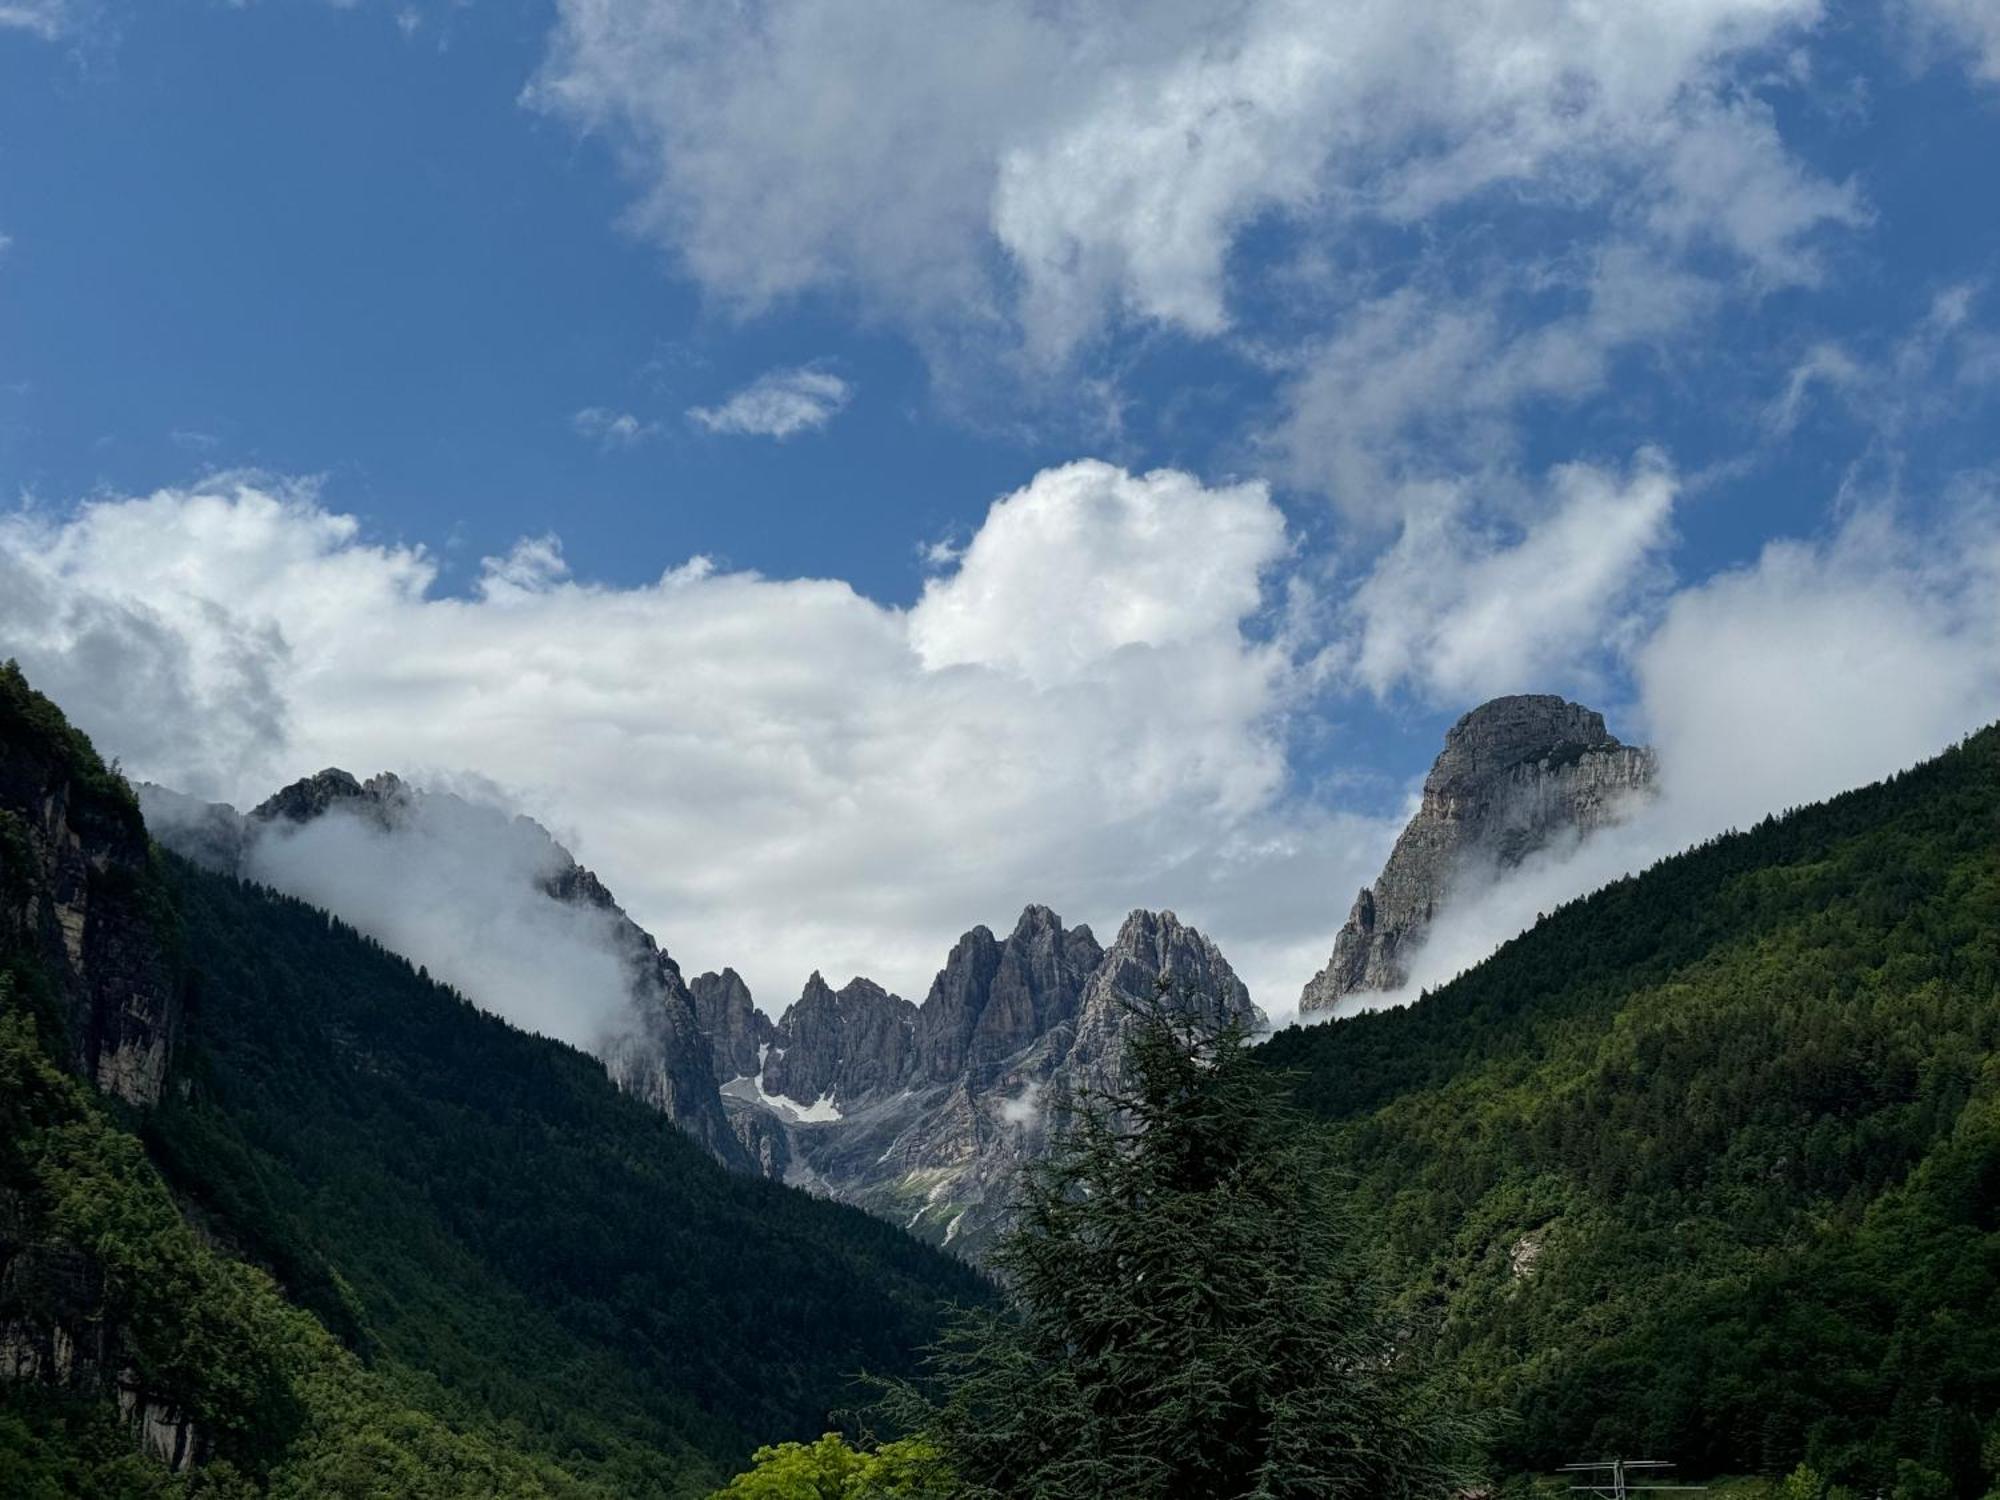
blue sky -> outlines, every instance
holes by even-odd
[[[1995,394],[2000,392],[2000,10],[1985,0],[1672,0],[1613,16],[1567,0],[1364,0],[1340,15],[1288,0],[1209,5],[692,5],[674,1],[0,0],[0,485],[12,495],[2,641],[138,771],[239,799],[328,759],[468,778],[551,821],[698,968],[734,961],[770,1004],[815,965],[918,988],[956,931],[1044,899],[1097,924],[1167,901],[1218,933],[1269,1007],[1285,1006],[1376,861],[1445,725],[1490,693],[1541,688],[1587,698],[1706,786],[1753,741],[1767,760],[1680,802],[1626,859],[1898,765],[1995,714]]]

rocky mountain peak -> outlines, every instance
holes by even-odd
[[[763,1050],[774,1043],[778,1030],[756,1006],[747,985],[732,967],[717,973],[704,973],[690,981],[688,987],[698,1024],[709,1040],[719,1084],[759,1074]]]
[[[925,1000],[918,1020],[917,1043],[920,1076],[929,1083],[945,1083],[965,1076],[981,1082],[1016,1052],[1077,1016],[1085,983],[1102,958],[1102,951],[1086,925],[1069,930],[1050,908],[1037,904],[1026,907],[1003,943],[983,926],[972,928],[954,947]]]
[[[904,1088],[913,1066],[917,1007],[861,976],[835,992],[816,970],[808,979],[800,997],[781,1017],[761,1074],[763,1091],[810,1106],[824,1100],[845,1107],[863,1098]]]
[[[1139,909],[1129,914],[1089,980],[1069,1062],[1078,1082],[1102,1092],[1116,1087],[1123,1040],[1130,1027],[1133,1008],[1155,1000],[1217,1022],[1238,1021],[1261,1027],[1265,1018],[1215,943],[1171,912]]]
[[[1553,695],[1515,695],[1493,699],[1468,712],[1447,732],[1444,745],[1425,780],[1419,809],[1404,829],[1375,884],[1359,891],[1326,967],[1307,984],[1301,998],[1301,1013],[1329,1010],[1353,993],[1397,990],[1408,982],[1411,960],[1457,885],[1512,868],[1537,851],[1583,838],[1626,815],[1634,800],[1650,792],[1657,773],[1652,751],[1623,743],[1608,732],[1601,713]]]
[[[153,912],[146,828],[130,790],[10,662],[0,663],[0,940],[38,958],[60,1012],[71,1069],[132,1105],[159,1101],[182,1023],[182,987]]]
[[[408,786],[392,773],[381,773],[362,782],[345,770],[333,767],[299,780],[279,790],[252,810],[251,817],[265,822],[307,823],[340,805],[357,804],[382,812],[408,803],[412,794]]]

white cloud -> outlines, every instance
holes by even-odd
[[[1593,688],[1593,673],[1610,668],[1642,624],[1638,610],[1646,595],[1666,583],[1664,569],[1677,483],[1660,454],[1643,453],[1626,476],[1583,464],[1564,465],[1551,476],[1548,496],[1528,525],[1511,538],[1490,536],[1449,492],[1431,510],[1412,513],[1395,544],[1380,557],[1352,599],[1354,679],[1380,696],[1408,682],[1439,704],[1471,704],[1507,691]]]
[[[1344,514],[1371,528],[1436,509],[1439,487],[1491,496],[1514,485],[1516,417],[1536,402],[1574,402],[1606,388],[1619,351],[1675,334],[1715,308],[1715,289],[1633,244],[1612,244],[1599,249],[1583,265],[1550,273],[1513,273],[1468,292],[1448,293],[1414,283],[1355,305],[1338,318],[1331,334],[1306,349],[1283,399],[1285,414],[1267,440],[1267,450],[1289,479],[1325,492]],[[1508,313],[1515,298],[1565,294],[1568,310],[1530,320]]]
[[[1249,651],[1236,637],[1236,623],[1260,610],[1263,574],[1286,553],[1286,527],[1262,483],[1210,488],[1177,470],[1134,476],[1103,462],[1082,461],[1042,473],[1032,486],[996,503],[950,576],[929,581],[910,619],[912,643],[928,668],[973,664],[1009,669],[1041,687],[1077,681],[1101,671],[1127,645],[1162,650],[1198,649],[1220,641],[1249,661],[1277,653]]]
[[[1262,994],[1295,989],[1328,891],[1362,879],[1388,833],[1374,822],[1289,807],[1280,718],[1293,689],[1281,651],[1258,639],[1262,572],[1285,552],[1285,526],[1258,486],[1206,489],[1186,477],[1073,464],[998,502],[956,570],[907,612],[873,603],[842,583],[717,572],[700,559],[640,588],[575,582],[546,537],[490,561],[469,597],[439,595],[434,561],[420,550],[372,545],[309,490],[222,476],[190,489],[88,504],[64,521],[16,517],[0,524],[0,635],[31,675],[137,774],[241,805],[326,764],[416,776],[482,772],[573,847],[687,966],[736,965],[768,1006],[782,1007],[811,969],[868,975],[920,995],[955,936],[974,923],[1005,924],[1031,899],[1051,903],[1070,920],[1114,926],[1132,905],[1170,905],[1214,935]]]
[[[841,583],[719,572],[699,557],[640,588],[605,588],[572,579],[553,538],[529,539],[487,564],[470,595],[443,596],[424,552],[372,544],[308,490],[224,475],[187,490],[89,504],[62,522],[18,515],[0,524],[0,638],[37,681],[136,773],[243,804],[323,764],[401,771],[431,784],[482,773],[598,870],[640,921],[694,969],[732,964],[778,1009],[814,967],[920,994],[953,937],[975,922],[1003,925],[1030,899],[1108,929],[1133,905],[1172,906],[1218,939],[1265,1006],[1279,1014],[1324,955],[1348,894],[1378,870],[1398,820],[1351,813],[1298,787],[1287,753],[1288,718],[1308,708],[1290,632],[1289,534],[1262,489],[1082,462],[1047,472],[995,505],[957,564],[906,611],[878,605]],[[1644,455],[1623,473],[1573,465],[1553,476],[1536,526],[1490,548],[1404,537],[1353,614],[1350,666],[1459,702],[1622,658],[1639,696],[1615,727],[1660,747],[1667,793],[1653,813],[1573,860],[1546,860],[1448,919],[1417,973],[1434,982],[1560,900],[1710,833],[1881,775],[2000,712],[2000,521],[1987,486],[1968,480],[1937,527],[1862,506],[1823,539],[1772,543],[1753,564],[1667,595],[1659,558],[1676,491],[1665,464]],[[555,1034],[580,1036],[602,1009],[589,983],[555,1015],[533,970],[502,1008]],[[362,851],[333,864],[354,878],[324,895],[386,934],[396,903]],[[409,944],[470,989],[497,984],[438,948],[419,911]]]
[[[1991,83],[2000,83],[2000,10],[1988,0],[1905,0],[1905,9],[1933,40],[1965,55],[1976,77]]]
[[[576,411],[571,420],[571,426],[577,434],[598,443],[605,450],[634,446],[658,434],[657,424],[643,420],[631,413],[600,407],[589,407]]]
[[[1879,506],[1864,507],[1824,539],[1773,541],[1753,563],[1681,591],[1632,654],[1639,699],[1627,737],[1649,740],[1660,753],[1661,796],[1630,822],[1581,845],[1536,859],[1448,907],[1412,969],[1411,986],[1390,1004],[1447,980],[1563,902],[1716,834],[1883,777],[1938,752],[1964,734],[2000,718],[2000,508],[1989,493],[1966,488],[1938,525],[1914,524]]]
[[[1673,242],[1718,244],[1737,253],[1759,279],[1775,285],[1816,283],[1821,271],[1811,243],[1816,231],[1828,226],[1858,226],[1867,216],[1854,184],[1834,184],[1810,175],[1785,149],[1768,106],[1737,104],[1706,109],[1676,132],[1664,158],[1664,192],[1650,214],[1651,225]]]
[[[64,34],[72,22],[71,8],[66,0],[0,0],[0,29],[25,30],[45,40],[53,40]]]
[[[418,795],[398,809],[393,833],[365,814],[339,809],[304,826],[274,823],[249,848],[249,877],[325,908],[515,1024],[593,1050],[629,1025],[628,987],[609,914],[589,906],[550,901],[542,883],[561,870],[561,853],[542,830],[495,808],[453,796]]]
[[[716,406],[690,408],[686,416],[704,429],[718,434],[771,437],[781,441],[800,434],[823,429],[851,402],[853,385],[831,372],[807,367],[769,371]]]
[[[830,11],[802,0],[765,0],[725,12],[680,0],[562,0],[548,57],[529,100],[614,143],[640,189],[635,224],[672,246],[693,278],[719,297],[752,311],[803,291],[839,287],[867,312],[921,333],[1018,331],[1043,353],[1064,353],[1121,315],[1212,335],[1231,325],[1231,251],[1246,228],[1269,214],[1312,225],[1324,240],[1360,223],[1413,223],[1502,189],[1509,201],[1652,213],[1670,240],[1705,232],[1776,280],[1804,266],[1803,236],[1851,216],[1852,200],[1786,157],[1767,114],[1736,97],[1734,67],[1746,53],[1803,36],[1820,18],[1819,0],[1693,0],[1611,7],[1580,0],[1378,0],[1332,7],[1306,0],[1053,7],[1023,0],[937,5],[875,0]]]

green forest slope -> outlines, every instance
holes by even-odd
[[[91,877],[141,882],[151,933],[177,973],[185,1027],[164,1102],[140,1111],[106,1098],[58,1066],[70,1054],[55,979],[18,922],[1,930],[0,1038],[0,1319],[107,1331],[110,1363],[198,1430],[214,1461],[185,1481],[136,1453],[131,1427],[114,1415],[114,1368],[65,1382],[0,1379],[0,1469],[8,1495],[246,1493],[374,1496],[698,1495],[772,1438],[817,1436],[830,1411],[868,1399],[855,1375],[907,1373],[951,1306],[991,1295],[975,1273],[862,1213],[725,1172],[663,1117],[621,1094],[586,1054],[508,1027],[318,910],[205,873],[154,849],[145,868]],[[67,775],[74,807],[137,818],[129,793],[11,666],[0,672],[0,757]],[[29,822],[0,808],[0,893],[12,913],[35,911]]]
[[[1677,1459],[1683,1472],[1785,1472],[1806,1456],[1831,1477],[1905,1494],[1985,1495],[2000,1464],[2000,897],[2000,732],[1989,730],[1917,770],[1690,851],[1558,911],[1470,973],[1411,1007],[1278,1034],[1261,1053],[1270,1065],[1295,1071],[1299,1099],[1329,1123],[1337,1157],[1380,1226],[1386,1270],[1418,1325],[1485,1403],[1513,1409],[1501,1457],[1523,1471],[1620,1452]]]

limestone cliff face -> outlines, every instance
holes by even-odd
[[[621,1087],[665,1113],[727,1165],[750,1171],[755,1156],[732,1126],[717,1094],[710,1038],[676,961],[620,907],[602,881],[531,820],[517,819],[512,829],[539,841],[539,886],[550,899],[603,913],[605,940],[624,973],[630,1009],[627,1026],[604,1039],[599,1050],[608,1072]],[[142,788],[144,804],[160,842],[198,863],[239,876],[253,867],[258,842],[331,816],[351,817],[393,835],[431,802],[446,803],[457,817],[509,821],[498,811],[473,808],[444,793],[419,791],[388,772],[363,781],[336,767],[285,786],[243,818],[224,805],[196,803],[160,788]]]
[[[1338,936],[1328,965],[1304,987],[1301,1013],[1329,1010],[1355,993],[1396,990],[1408,981],[1411,960],[1459,882],[1517,866],[1531,853],[1583,837],[1623,817],[1654,785],[1657,761],[1649,749],[1624,744],[1608,733],[1601,714],[1549,694],[1497,698],[1469,712],[1454,725],[1424,784],[1421,805],[1397,841],[1376,883],[1360,892]]]
[[[1004,941],[980,926],[957,942],[920,1008],[859,979],[835,993],[817,974],[781,1020],[758,1075],[728,1081],[726,1092],[740,1131],[761,1130],[769,1174],[861,1206],[976,1259],[1007,1224],[1014,1189],[1024,1164],[1043,1153],[1075,1095],[1117,1087],[1133,1005],[1153,1000],[1166,979],[1170,1001],[1216,1018],[1262,1022],[1246,991],[1213,943],[1169,913],[1133,912],[1108,951],[1083,927],[1069,928],[1047,907],[1030,906]],[[769,1145],[774,1122],[784,1144]]]
[[[1076,1017],[1086,984],[1103,959],[1103,951],[1087,925],[1068,930],[1047,906],[1026,907],[1011,934],[1001,943],[985,927],[976,927],[957,943],[933,984],[919,1015],[917,1042],[922,1079],[937,1086],[967,1077],[978,1087],[990,1081],[991,1074],[1024,1047]]]
[[[0,955],[26,963],[41,979],[34,1005],[55,1002],[38,1020],[59,1023],[69,1071],[133,1106],[154,1106],[171,1085],[170,1068],[183,1025],[183,982],[171,958],[140,807],[127,787],[10,663],[0,664]],[[114,1396],[144,1449],[179,1471],[193,1465],[205,1441],[189,1419],[148,1394],[133,1366],[129,1329],[121,1326],[103,1267],[92,1247],[61,1231],[38,1194],[0,1182],[0,1385],[25,1381],[80,1396]]]
[[[748,987],[732,967],[717,973],[703,973],[690,981],[688,986],[699,1026],[709,1040],[718,1083],[757,1074],[764,1049],[776,1039],[776,1027],[754,1006]]]
[[[808,1106],[824,1101],[836,1105],[904,1087],[911,1074],[916,1006],[864,978],[857,978],[835,993],[816,971],[808,980],[801,997],[779,1019],[775,1041],[762,1067],[762,1086],[766,1093],[784,1096]]]
[[[138,1106],[157,1103],[166,1085],[169,1063],[181,1026],[180,987],[149,911],[148,841],[141,815],[129,793],[94,764],[80,765],[61,744],[24,732],[0,732],[0,924],[10,947],[17,943],[36,955],[59,992],[70,1044],[69,1066],[107,1092]]]

